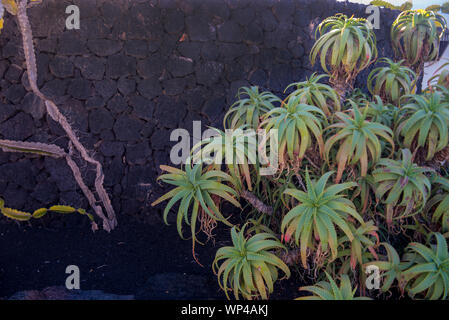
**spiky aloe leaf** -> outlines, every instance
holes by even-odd
[[[312,66],[319,58],[323,70],[331,76],[330,80],[342,100],[346,94],[348,87],[352,87],[352,82],[358,74],[376,60],[378,54],[376,44],[376,37],[374,33],[368,25],[366,19],[360,18],[348,17],[342,14],[338,14],[322,21],[316,31],[315,37],[317,40],[311,50],[310,55],[310,59]]]
[[[194,253],[195,242],[199,242],[196,237],[196,226],[201,209],[209,218],[223,223],[229,226],[234,226],[223,215],[219,209],[218,203],[214,201],[213,197],[221,198],[231,203],[236,207],[240,207],[240,203],[235,199],[238,195],[235,190],[224,183],[233,184],[233,179],[230,175],[218,170],[203,170],[203,163],[192,164],[189,159],[183,170],[168,166],[162,165],[160,166],[162,170],[168,172],[158,177],[157,179],[176,187],[156,200],[150,205],[154,206],[164,201],[169,200],[164,210],[163,215],[164,222],[168,225],[167,218],[171,208],[179,201],[179,206],[177,216],[177,230],[181,238],[184,239],[182,228],[183,219],[190,227],[192,238],[192,249]]]
[[[337,94],[334,89],[327,85],[318,81],[329,76],[324,74],[318,75],[314,72],[311,77],[306,79],[306,81],[293,83],[288,86],[284,91],[285,92],[291,88],[295,88],[293,92],[291,92],[287,98],[287,100],[291,97],[295,96],[300,97],[300,102],[302,103],[319,107],[328,117],[331,116],[332,113],[341,109],[340,100]]]
[[[255,130],[247,130],[245,126],[230,130],[222,131],[215,128],[209,128],[216,132],[216,134],[197,143],[192,149],[192,161],[195,163],[202,162],[216,169],[220,169],[222,164],[226,165],[230,175],[239,183],[235,186],[240,190],[244,187],[244,181],[246,181],[246,185],[249,190],[252,190],[251,169],[255,168],[256,174],[259,169],[259,163],[257,157],[257,151],[258,147],[257,136]]]
[[[334,279],[326,272],[325,273],[328,281],[319,281],[316,285],[312,286],[305,286],[300,288],[300,290],[307,291],[313,294],[310,296],[306,296],[295,299],[298,300],[371,300],[371,298],[365,297],[355,297],[356,289],[352,289],[352,285],[348,275],[344,274],[341,276],[340,285],[338,286]]]
[[[352,165],[356,164],[360,164],[360,175],[363,177],[367,176],[368,168],[375,164],[380,158],[383,150],[381,139],[387,141],[391,146],[391,154],[394,150],[393,133],[391,129],[382,124],[367,119],[368,111],[366,107],[362,114],[354,102],[353,107],[349,114],[340,112],[335,115],[340,121],[326,128],[326,130],[336,128],[338,131],[327,140],[324,148],[326,161],[330,164],[330,152],[335,144],[339,144],[338,152],[335,157],[338,167],[335,182],[340,182],[345,168],[348,164]]]
[[[353,203],[340,193],[358,185],[351,182],[326,186],[328,180],[333,173],[332,171],[326,173],[317,181],[312,182],[307,169],[305,179],[307,188],[306,192],[293,189],[287,189],[284,193],[289,195],[299,201],[299,204],[289,211],[282,219],[281,229],[284,239],[288,242],[293,234],[296,245],[300,245],[301,253],[301,258],[304,268],[308,268],[307,261],[307,251],[316,252],[317,246],[313,239],[318,239],[324,253],[330,248],[331,254],[331,261],[337,257],[338,251],[338,240],[336,230],[336,226],[346,234],[350,242],[355,238],[349,226],[352,222],[347,218],[351,217],[363,225],[364,221],[357,211]]]
[[[338,242],[340,246],[344,248],[344,254],[338,256],[343,257],[347,260],[349,257],[349,264],[352,270],[355,270],[357,264],[363,265],[365,258],[365,253],[370,252],[373,256],[377,256],[373,248],[377,245],[379,241],[379,237],[377,233],[378,227],[374,225],[374,221],[369,221],[362,225],[357,228],[352,224],[348,224],[351,230],[353,235],[353,239],[354,240],[350,241],[347,235],[343,235],[339,238]]]
[[[405,289],[411,297],[418,295],[423,295],[425,299],[435,300],[439,299],[446,300],[449,296],[449,254],[447,242],[443,235],[439,233],[432,233],[436,240],[436,244],[431,244],[428,246],[415,242],[411,243],[407,246],[403,261],[401,264],[405,269],[402,273],[405,280]]]
[[[414,215],[420,212],[426,203],[429,194],[431,190],[431,184],[425,173],[433,171],[431,168],[421,167],[413,163],[411,152],[407,149],[402,149],[402,160],[383,159],[379,160],[372,175],[376,184],[376,197],[382,201],[386,206],[385,217],[388,225],[391,226],[394,220],[403,219]]]
[[[418,76],[422,71],[424,62],[432,61],[438,58],[439,54],[439,50],[440,40],[447,26],[446,20],[441,14],[421,9],[415,10],[406,10],[399,15],[394,22],[391,28],[390,35],[396,56],[405,59],[407,65],[413,69]]]
[[[287,265],[271,251],[278,249],[287,250],[274,235],[270,233],[259,233],[247,239],[245,237],[245,225],[239,233],[234,226],[231,230],[232,246],[223,247],[218,250],[212,265],[214,273],[217,274],[219,284],[229,299],[228,291],[231,287],[235,297],[238,301],[240,293],[246,299],[251,299],[259,297],[263,299],[268,299],[269,294],[273,292],[273,284],[278,278],[278,269],[282,270],[285,274],[287,278],[290,277],[290,271]],[[225,261],[219,265],[220,260]]]
[[[301,103],[301,96],[291,96],[286,103],[281,107],[276,108],[265,114],[261,127],[268,132],[272,129],[278,130],[279,156],[279,163],[284,167],[288,166],[289,162],[295,164],[303,159],[306,151],[312,147],[315,140],[319,148],[320,156],[322,156],[323,149],[322,124],[325,115],[323,111],[315,106],[305,104]]]
[[[432,184],[434,188],[432,190],[432,196],[427,203],[424,211],[426,217],[430,215],[432,223],[439,224],[443,233],[449,231],[449,179],[439,176],[435,175],[432,180]]]
[[[223,126],[226,129],[234,129],[246,126],[255,130],[258,129],[262,116],[266,113],[275,108],[275,103],[279,103],[282,101],[273,94],[267,91],[259,92],[259,88],[256,86],[251,87],[243,87],[239,89],[237,94],[238,100],[230,107],[229,111],[224,115]]]
[[[371,265],[378,267],[381,272],[382,284],[382,291],[384,292],[388,291],[396,280],[399,281],[401,280],[401,275],[404,268],[400,263],[400,259],[399,255],[393,246],[385,242],[379,244],[385,248],[386,255],[382,255],[381,259],[374,261],[370,261],[364,264],[365,268]]]
[[[392,103],[398,106],[400,98],[404,95],[410,94],[412,91],[412,85],[416,77],[415,73],[409,68],[401,64],[405,61],[403,60],[395,63],[390,59],[384,58],[379,61],[386,64],[386,66],[376,68],[369,74],[367,83],[369,91],[374,95],[378,95],[387,103]]]
[[[403,97],[404,104],[401,108],[405,115],[400,119],[397,127],[397,131],[405,147],[414,151],[418,148],[427,148],[426,160],[432,159],[436,152],[440,151],[448,145],[449,139],[448,122],[449,124],[449,103],[444,98],[441,92],[434,91],[419,95],[408,95]]]

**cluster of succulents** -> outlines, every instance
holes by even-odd
[[[197,241],[196,224],[211,220],[232,226],[232,245],[218,250],[213,266],[223,290],[246,299],[268,298],[281,270],[286,277],[290,276],[290,268],[313,275],[317,283],[301,288],[313,294],[300,299],[338,299],[371,298],[376,294],[366,287],[366,266],[375,266],[380,269],[381,293],[393,290],[416,298],[447,299],[449,283],[449,255],[447,244],[449,225],[449,181],[444,166],[448,147],[449,123],[449,93],[445,73],[421,93],[416,93],[416,83],[425,63],[437,59],[440,39],[446,27],[446,21],[439,13],[423,10],[406,10],[399,15],[391,28],[391,40],[396,53],[395,60],[384,58],[378,60],[379,66],[369,74],[367,86],[369,94],[353,88],[354,81],[359,73],[377,60],[376,37],[364,19],[338,15],[325,19],[318,27],[316,33],[317,40],[310,53],[311,64],[319,61],[325,74],[314,74],[305,81],[293,83],[286,88],[288,96],[282,100],[269,92],[260,92],[256,86],[239,90],[238,99],[225,116],[224,129],[276,130],[279,160],[277,173],[270,175],[260,175],[261,164],[244,157],[224,164],[202,163],[198,154],[204,151],[222,155],[227,147],[247,155],[246,148],[253,142],[224,144],[220,142],[225,133],[217,129],[218,136],[202,142],[192,153],[197,163],[189,162],[181,169],[162,166],[168,173],[161,176],[162,181],[177,186],[154,203],[169,200],[164,212],[165,218],[175,203],[179,202],[177,223],[180,234],[183,220],[190,225],[193,243]],[[241,225],[233,225],[220,208],[224,200],[243,210]],[[207,215],[209,219],[199,218],[199,212]],[[261,204],[273,210],[260,210]],[[410,243],[398,247],[405,239]]]

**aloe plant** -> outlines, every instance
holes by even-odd
[[[331,76],[330,81],[343,101],[348,89],[352,89],[352,84],[357,75],[377,59],[376,37],[374,33],[367,24],[364,18],[347,17],[341,13],[323,20],[318,27],[315,34],[316,41],[310,52],[310,61],[313,66],[319,57],[323,70]]]
[[[287,265],[270,250],[286,249],[272,233],[260,233],[253,236],[248,239],[245,238],[244,226],[240,232],[237,232],[236,227],[231,228],[232,246],[221,247],[217,252],[214,260],[212,264],[213,270],[218,276],[219,284],[229,300],[228,290],[231,286],[234,296],[238,301],[240,293],[246,299],[251,299],[259,297],[263,299],[268,299],[269,294],[273,292],[273,284],[278,278],[278,269],[283,271],[288,279],[290,276],[290,271]],[[225,261],[219,265],[221,260]]]
[[[366,251],[369,251],[373,256],[377,255],[374,248],[379,242],[379,237],[377,233],[378,228],[373,221],[369,221],[357,228],[353,224],[349,224],[353,237],[351,242],[347,235],[342,235],[338,240],[339,246],[344,248],[339,254],[340,257],[349,257],[348,261],[350,266],[354,271],[358,263],[361,267],[365,261],[363,257]]]
[[[365,103],[364,108],[367,108],[367,116],[370,120],[384,125],[391,128],[393,125],[394,121],[397,117],[399,112],[399,108],[389,103],[384,103],[381,98],[377,95],[375,95],[373,100]]]
[[[420,9],[415,10],[408,10],[401,13],[392,24],[390,35],[394,51],[397,57],[405,60],[407,66],[413,69],[416,74],[420,75],[423,69],[423,64],[437,59],[439,55],[440,40],[447,26],[445,18],[438,13],[431,11]]]
[[[332,275],[350,274],[354,276],[354,280],[358,281],[361,294],[364,296],[367,278],[366,269],[363,264],[378,258],[377,247],[379,242],[378,229],[373,221],[369,221],[364,224],[357,227],[353,224],[349,224],[349,225],[354,237],[351,242],[346,235],[342,234],[338,239],[339,252],[336,260],[326,264],[325,270]]]
[[[353,289],[351,282],[348,275],[344,274],[341,276],[340,285],[338,286],[334,279],[326,272],[326,276],[329,281],[319,281],[316,285],[312,286],[305,286],[300,288],[300,290],[305,291],[312,293],[312,296],[306,296],[295,299],[297,300],[372,300],[368,297],[355,297],[355,295],[357,288]]]
[[[403,97],[406,102],[401,108],[405,115],[399,121],[397,130],[401,138],[402,136],[404,146],[413,151],[417,148],[422,147],[427,147],[426,161],[432,159],[436,152],[440,151],[448,145],[449,102],[446,102],[440,92],[431,92],[423,95],[408,95]]]
[[[237,94],[238,99],[230,108],[224,117],[223,124],[224,128],[229,129],[235,129],[245,125],[250,128],[256,130],[259,126],[261,118],[264,114],[275,108],[275,103],[282,101],[280,99],[268,91],[260,92],[257,86],[249,87],[244,87],[240,88]]]
[[[416,75],[411,69],[403,65],[404,60],[394,62],[390,59],[384,58],[379,60],[387,65],[385,66],[376,68],[369,74],[367,84],[368,84],[368,88],[371,94],[380,96],[384,102],[398,105],[401,96],[409,94],[412,92],[412,86]]]
[[[233,226],[222,214],[211,196],[222,198],[237,207],[241,207],[239,203],[236,199],[237,195],[236,191],[222,182],[233,183],[232,177],[222,171],[214,170],[203,172],[203,165],[200,163],[193,165],[188,162],[185,166],[185,171],[169,166],[161,165],[160,168],[168,173],[160,175],[157,179],[176,187],[152,203],[152,207],[166,200],[170,199],[164,210],[163,215],[164,222],[168,225],[167,218],[170,209],[178,202],[180,202],[177,215],[177,229],[180,236],[183,240],[182,224],[183,220],[190,226],[193,245],[193,250],[196,242],[196,225],[201,208],[212,220],[222,222],[229,226]]]
[[[336,159],[338,166],[335,182],[339,183],[342,177],[345,167],[349,164],[353,165],[359,163],[360,165],[360,174],[362,177],[366,176],[370,165],[369,160],[371,160],[371,166],[380,159],[382,151],[382,146],[379,137],[387,141],[391,146],[391,152],[394,152],[394,142],[392,138],[393,134],[392,130],[384,125],[367,120],[368,109],[366,108],[361,112],[353,102],[353,109],[348,112],[349,114],[338,112],[335,115],[340,121],[327,127],[326,130],[336,128],[339,130],[327,140],[324,147],[326,161],[330,164],[330,152],[335,144],[339,142],[339,148],[336,155]]]
[[[376,197],[382,201],[386,206],[385,217],[388,225],[391,226],[394,220],[401,219],[412,216],[419,212],[425,205],[429,194],[431,190],[431,184],[425,173],[432,171],[432,169],[419,166],[412,162],[412,155],[409,149],[401,149],[402,161],[384,158],[378,161],[376,168],[372,173],[374,180],[377,184],[376,189]]]
[[[448,298],[449,290],[449,253],[446,239],[439,233],[432,233],[436,240],[436,244],[431,244],[430,246],[426,246],[420,243],[413,242],[408,245],[401,264],[405,270],[402,273],[405,284],[405,289],[411,297],[418,295],[423,295],[425,299],[435,300],[440,299],[444,300]]]
[[[279,158],[280,165],[285,167],[288,161],[295,162],[301,161],[307,150],[311,147],[313,142],[317,143],[321,156],[323,148],[322,127],[322,120],[325,116],[323,111],[317,107],[301,103],[301,97],[297,96],[293,96],[289,98],[287,103],[281,107],[275,108],[265,114],[261,127],[268,132],[272,129],[278,130]]]
[[[289,211],[282,219],[281,230],[284,236],[285,241],[289,241],[293,234],[297,245],[300,245],[302,265],[307,269],[307,250],[314,251],[317,249],[312,239],[319,239],[322,251],[325,252],[330,248],[333,260],[337,257],[338,251],[338,239],[335,226],[338,226],[346,235],[351,242],[355,237],[349,226],[352,222],[347,219],[351,217],[358,221],[363,225],[364,222],[362,218],[357,212],[353,203],[344,196],[342,192],[358,185],[352,182],[333,185],[326,187],[327,182],[333,172],[326,172],[317,182],[312,182],[307,169],[305,179],[307,188],[306,192],[295,189],[287,189],[284,193],[291,196],[300,202],[299,204]]]
[[[432,181],[433,188],[432,193],[432,197],[428,201],[426,205],[425,212],[427,215],[431,214],[431,222],[436,224],[440,224],[443,232],[449,231],[449,179],[439,176],[435,176]]]
[[[206,139],[202,140],[195,145],[192,150],[192,159],[194,163],[201,162],[209,164],[218,171],[223,163],[227,166],[230,174],[235,180],[238,183],[236,187],[241,191],[244,186],[243,177],[249,190],[252,190],[252,186],[250,165],[255,167],[257,171],[258,165],[257,152],[258,144],[255,130],[246,130],[244,126],[238,129],[222,131],[215,128],[216,134]]]
[[[366,103],[368,103],[370,99],[369,94],[366,93],[359,88],[354,88],[346,98],[346,100],[344,106],[344,110],[352,108],[352,102],[359,106],[366,105]]]
[[[386,254],[382,256],[382,259],[365,263],[365,267],[372,265],[378,267],[381,272],[382,284],[381,290],[386,293],[392,286],[395,281],[400,281],[402,272],[404,268],[401,264],[399,255],[393,246],[385,242],[379,244],[384,247]]]
[[[297,96],[300,97],[300,102],[302,103],[319,107],[325,114],[328,118],[335,111],[340,111],[341,107],[340,104],[340,100],[337,94],[334,89],[327,85],[319,82],[322,79],[329,76],[324,74],[318,75],[315,73],[309,78],[305,80],[307,81],[293,83],[286,87],[285,92],[292,87],[296,89],[288,95],[287,99],[293,96]]]

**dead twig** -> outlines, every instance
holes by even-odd
[[[269,206],[264,203],[253,194],[251,192],[247,191],[242,191],[241,193],[241,197],[248,201],[250,204],[260,212],[265,214],[272,215],[273,213],[273,207]]]
[[[34,94],[45,102],[46,110],[52,119],[60,124],[70,140],[70,149],[74,146],[78,151],[83,159],[96,167],[95,190],[99,198],[99,202],[102,203],[106,211],[107,217],[103,214],[103,209],[97,205],[97,200],[93,194],[83,181],[78,167],[76,166],[71,157],[72,149],[66,157],[67,162],[71,168],[77,182],[80,187],[87,198],[89,203],[96,213],[103,221],[103,228],[107,231],[111,231],[117,224],[115,213],[108,195],[103,186],[104,176],[101,163],[90,156],[85,148],[79,140],[66,118],[59,110],[55,103],[42,94],[37,85],[37,73],[36,60],[33,43],[33,38],[30,23],[26,12],[27,8],[28,0],[19,0],[17,16],[22,37],[28,77],[30,87]]]

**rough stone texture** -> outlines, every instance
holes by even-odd
[[[221,126],[224,113],[233,101],[240,85],[255,85],[281,96],[284,89],[290,82],[303,80],[314,71],[321,71],[319,66],[311,67],[307,56],[313,44],[314,29],[322,19],[338,12],[366,18],[365,5],[329,0],[154,0],[150,1],[136,0],[78,0],[82,14],[80,30],[65,30],[62,12],[69,1],[45,0],[45,10],[38,6],[28,9],[34,32],[38,70],[38,84],[43,92],[55,100],[91,153],[103,163],[107,190],[119,215],[142,216],[162,209],[148,209],[149,203],[166,190],[155,182],[161,164],[169,164],[170,149],[176,142],[170,141],[170,132],[178,127],[192,131],[192,120],[201,121],[203,128],[208,125]],[[50,142],[67,149],[68,140],[57,124],[46,114],[44,104],[29,91],[22,48],[14,19],[7,16],[0,38],[0,138]],[[28,209],[60,203],[87,205],[64,160],[17,154],[6,154],[0,151],[0,195],[11,206]],[[389,38],[389,26],[399,12],[381,9],[382,28],[376,31],[379,56],[392,56]],[[166,274],[152,280],[173,282],[173,290],[184,291],[177,285],[185,279],[175,274]],[[141,292],[140,297],[165,297],[150,280],[147,292]],[[94,172],[91,167],[81,167],[82,173],[91,186]],[[358,77],[356,86],[365,87],[368,69]],[[192,283],[198,283],[199,291],[203,285],[203,279],[192,277]]]
[[[169,273],[156,274],[150,277],[144,287],[136,295],[136,299],[141,300],[162,300],[175,295],[179,300],[194,299],[202,299],[202,298],[210,295],[208,288],[210,287],[213,280],[203,275],[185,274],[171,272]],[[216,297],[211,297],[212,299]]]
[[[54,286],[55,287],[48,287],[40,291],[36,290],[21,291],[16,293],[9,298],[9,300],[133,300],[135,296],[131,295],[119,295],[106,293],[100,290],[67,290],[66,288]]]

